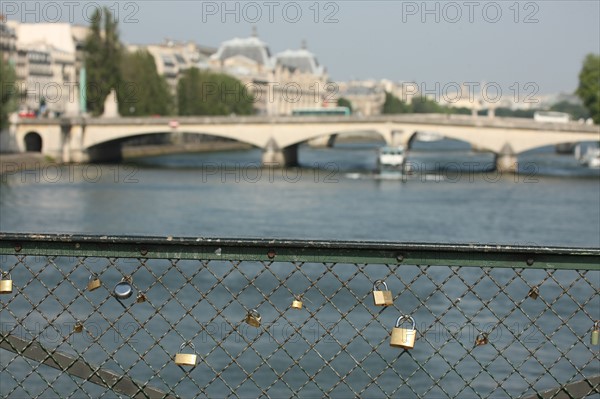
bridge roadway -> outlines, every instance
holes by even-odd
[[[478,149],[495,153],[498,169],[511,170],[519,153],[542,146],[589,141],[600,141],[600,126],[575,123],[543,123],[521,118],[477,117],[462,115],[424,114],[366,116],[280,116],[176,117],[63,118],[59,119],[14,119],[9,131],[12,147],[20,151],[37,150],[67,162],[81,162],[107,160],[119,157],[121,142],[133,136],[162,133],[189,133],[206,134],[231,139],[250,144],[263,150],[263,163],[275,163],[289,167],[297,162],[297,149],[299,144],[320,137],[368,131],[378,133],[388,145],[403,145],[408,149],[415,132],[435,132],[448,138],[461,140],[469,143]]]

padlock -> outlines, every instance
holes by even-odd
[[[377,280],[374,284],[373,288],[373,292],[374,304],[377,306],[388,306],[393,304],[392,292],[388,290],[387,285],[383,280]],[[385,291],[378,290],[378,286],[384,285]]]
[[[193,354],[177,353],[175,357],[175,364],[182,366],[196,366],[197,356],[194,345],[190,342],[189,344],[184,343],[180,346],[180,353],[187,346],[191,348],[194,353]]]
[[[133,293],[133,288],[131,284],[131,277],[128,276],[123,278],[120,282],[116,284],[113,290],[113,296],[119,300],[128,299]]]
[[[488,334],[486,333],[479,333],[476,338],[475,340],[475,344],[476,346],[480,346],[488,344],[489,340],[488,339]]]
[[[73,332],[76,333],[81,333],[83,330],[83,324],[81,322],[77,322],[73,327]]]
[[[296,296],[292,303],[291,307],[294,309],[302,309],[303,305],[303,304],[300,297],[298,296]]]
[[[7,294],[12,293],[12,279],[10,274],[8,273],[5,274],[4,272],[0,271],[0,294]],[[8,279],[4,279],[4,275],[8,275]]]
[[[600,340],[600,321],[596,321],[594,324],[594,326],[591,335],[591,345],[598,345]]]
[[[100,287],[101,286],[101,282],[99,278],[95,275],[90,275],[88,280],[87,289],[88,291],[92,291]]]
[[[261,324],[261,317],[257,310],[253,309],[248,312],[246,319],[245,318],[246,323],[254,327],[259,327]]]
[[[415,322],[413,318],[409,316],[400,316],[397,320],[395,326],[392,331],[391,336],[390,342],[390,346],[395,347],[399,347],[405,349],[412,349],[414,346],[416,335]],[[409,320],[412,322],[412,326],[410,329],[402,328],[400,326],[404,320]]]
[[[536,287],[531,288],[528,294],[529,297],[535,300],[539,297],[539,289],[536,285]]]

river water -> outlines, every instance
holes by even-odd
[[[197,236],[344,239],[425,242],[461,242],[582,246],[600,247],[600,172],[579,166],[572,156],[558,156],[549,149],[528,154],[519,158],[521,174],[478,173],[491,167],[494,158],[489,154],[472,153],[458,143],[450,142],[433,148],[424,143],[410,154],[409,161],[416,171],[439,169],[437,173],[418,173],[404,177],[374,175],[376,150],[372,145],[344,145],[331,149],[300,148],[300,162],[303,168],[285,170],[259,169],[260,152],[256,150],[236,152],[172,155],[138,160],[136,164],[71,166],[58,168],[54,166],[3,176],[0,197],[0,231]]]
[[[202,395],[218,398],[232,393],[219,379],[210,383],[217,372],[242,395],[258,397],[257,385],[270,386],[269,395],[288,398],[291,393],[254,353],[273,354],[270,363],[280,371],[290,368],[282,380],[303,396],[321,397],[321,388],[332,389],[332,397],[347,397],[369,385],[363,396],[488,397],[518,396],[531,391],[525,381],[535,381],[536,390],[550,388],[574,375],[572,363],[588,374],[597,372],[597,362],[586,345],[591,321],[599,318],[598,274],[560,271],[551,277],[544,271],[526,271],[516,279],[512,269],[452,271],[448,268],[390,267],[364,268],[359,274],[355,265],[303,265],[304,278],[297,273],[282,287],[279,282],[289,275],[289,264],[272,265],[269,270],[281,280],[273,279],[261,263],[246,262],[239,268],[229,263],[213,262],[197,273],[198,262],[180,261],[177,270],[160,261],[149,261],[142,266],[87,259],[85,266],[73,260],[58,258],[53,268],[38,258],[27,264],[48,286],[59,285],[66,274],[74,284],[60,289],[61,303],[70,303],[68,314],[44,302],[24,320],[20,319],[47,291],[30,283],[25,294],[31,301],[13,300],[2,314],[2,329],[30,337],[33,323],[44,331],[39,337],[43,344],[65,351],[84,351],[93,343],[81,335],[67,345],[51,342],[44,334],[49,319],[62,336],[66,324],[82,319],[109,352],[88,350],[85,359],[118,372],[123,365],[136,364],[129,375],[143,381],[159,371],[150,384],[164,389],[162,380],[180,383],[176,391],[185,398],[198,390],[194,383],[211,385]],[[552,149],[542,149],[519,157],[519,175],[499,174],[491,170],[492,155],[472,152],[461,143],[417,144],[408,159],[415,173],[407,176],[375,174],[376,144],[344,144],[331,149],[300,148],[300,168],[277,170],[259,167],[259,150],[161,156],[118,165],[50,166],[3,176],[0,194],[0,230],[4,232],[58,232],[125,235],[288,238],[422,242],[488,243],[600,247],[600,173],[578,165],[573,156],[555,154]],[[86,285],[90,270],[97,272],[106,284],[118,281],[121,273],[133,275],[136,289],[145,290],[148,301],[124,312],[106,287],[86,294],[86,303],[74,287]],[[410,358],[388,348],[388,334],[399,312],[412,311],[420,334]],[[187,380],[168,357],[177,351],[183,337],[192,337],[202,361]],[[371,281],[384,277],[395,295],[395,308],[379,313],[369,305],[357,307],[356,296],[370,302]],[[258,306],[266,326],[279,326],[269,334],[236,324],[249,306]],[[496,329],[497,317],[527,295],[529,285],[539,284],[543,300],[524,302]],[[307,313],[288,313],[289,292],[305,292],[307,308],[320,310],[308,320]],[[298,366],[312,374],[323,366],[322,358],[331,359],[331,367],[351,373],[343,382],[327,368],[309,384],[293,358],[302,359]],[[337,344],[355,340],[348,348],[373,377],[381,373],[375,386],[361,370],[351,371],[352,362]],[[187,279],[205,290],[206,300],[198,301],[199,293],[186,288],[171,301],[161,284],[175,292]],[[15,284],[32,278],[15,257],[3,265],[11,271]],[[490,344],[469,355],[475,336],[486,324],[491,331]],[[27,373],[28,363],[15,359],[8,370]],[[0,392],[26,395],[6,379]],[[44,390],[45,381],[28,381],[29,394]],[[288,327],[300,325],[302,339],[290,339]],[[568,349],[569,362],[560,360],[555,344]],[[125,329],[111,337],[108,319]],[[277,341],[284,342],[288,333],[287,355],[277,350]],[[87,385],[88,392],[108,398],[112,395]],[[449,364],[436,357],[441,354],[461,374],[448,373]],[[164,352],[154,350],[138,359],[158,341]],[[449,329],[461,336],[449,345]],[[254,370],[253,381],[244,381],[245,373]],[[102,317],[91,305],[102,302]],[[442,377],[441,388],[433,386],[431,381]],[[83,393],[65,382],[68,392]],[[478,374],[483,366],[493,379]],[[468,284],[476,284],[476,294],[469,293]],[[353,326],[361,327],[361,337],[356,337]],[[554,335],[560,323],[570,323]],[[140,332],[129,337],[127,327]],[[0,350],[5,361],[13,356]],[[165,333],[176,324],[176,334]],[[559,284],[571,288],[568,296]],[[235,356],[239,363],[231,364],[229,356]],[[348,312],[342,320],[338,311]],[[263,294],[273,292],[268,301]],[[219,285],[217,277],[227,278]],[[438,291],[432,281],[444,288]]]

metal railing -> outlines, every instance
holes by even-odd
[[[591,342],[595,322],[600,319],[600,249],[303,241],[0,234],[0,303],[0,397],[16,397],[238,397],[582,397],[600,393],[599,347]],[[390,346],[390,335],[400,315],[413,316],[417,337],[412,350]],[[394,301],[390,306],[374,306],[373,285],[378,280],[385,281]],[[403,331],[412,329],[411,325],[399,325]]]

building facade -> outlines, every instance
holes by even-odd
[[[16,33],[14,29],[8,25],[4,19],[4,15],[3,17],[0,13],[0,52],[4,62],[9,62],[14,65],[16,61]]]
[[[71,29],[71,25],[63,23],[30,24],[8,21],[7,26],[15,32],[15,45],[16,49],[15,66],[17,81],[15,85],[20,94],[19,108],[21,112],[36,111],[39,115],[51,117],[64,114],[72,103],[78,101],[76,93],[77,78],[76,61],[76,48]]]
[[[184,70],[194,67],[201,69],[208,69],[208,59],[216,50],[209,47],[201,46],[191,42],[184,43],[172,41],[167,39],[164,43],[147,45],[131,45],[127,46],[128,51],[132,51],[144,50],[149,52],[153,57],[155,61],[157,72],[164,77],[173,95],[176,95],[177,84]]]
[[[254,106],[258,114],[269,115],[291,115],[294,109],[315,108],[320,108],[337,102],[337,91],[333,89],[333,85],[328,83],[325,68],[319,65],[316,56],[307,50],[304,45],[300,50],[287,50],[272,56],[268,45],[257,37],[255,32],[250,38],[236,38],[223,42],[216,53],[209,58],[209,66],[211,70],[233,76],[240,80],[254,96],[255,102]]]

